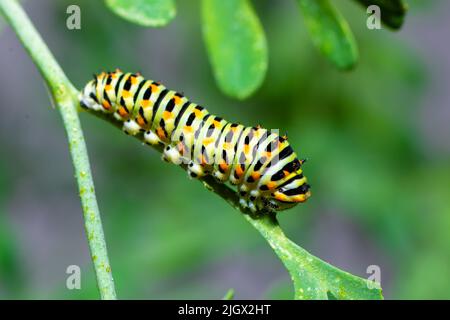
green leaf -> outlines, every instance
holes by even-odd
[[[407,10],[407,3],[403,0],[355,0],[366,8],[371,5],[376,5],[380,7],[381,11],[381,21],[386,25],[391,28],[396,30],[400,29],[404,22],[404,20]]]
[[[209,57],[218,86],[227,95],[240,99],[244,99],[253,93],[261,84],[265,76],[267,69],[268,60],[267,45],[264,31],[257,16],[248,0],[202,0],[203,34]]]
[[[327,263],[312,255],[297,245],[286,237],[278,224],[277,220],[273,217],[266,215],[259,219],[255,219],[246,215],[247,220],[257,229],[269,243],[290,273],[294,286],[295,291],[294,298],[302,300],[307,299],[319,299],[323,300],[346,299],[383,299],[381,289],[379,285],[341,270]]]
[[[176,12],[175,4],[173,0],[105,0],[108,7],[119,16],[133,23],[148,27],[159,27],[167,25],[175,16]]]
[[[305,22],[315,46],[336,66],[341,69],[350,69],[356,65],[358,58],[358,49],[352,32],[347,22],[342,16],[331,4],[328,0],[297,0],[303,14]]]
[[[230,288],[224,296],[222,300],[232,300],[234,297],[234,293],[235,295],[234,289]]]

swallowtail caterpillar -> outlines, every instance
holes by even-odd
[[[89,81],[80,94],[80,105],[85,108],[104,113],[122,122],[124,131],[132,136],[142,132],[146,144],[165,146],[161,159],[178,165],[187,163],[187,170],[190,177],[202,177],[210,174],[222,183],[228,182],[237,186],[241,205],[253,212],[262,211],[278,211],[287,209],[307,200],[311,195],[307,181],[302,171],[302,166],[305,160],[299,160],[288,142],[286,137],[260,127],[246,127],[240,124],[227,121],[210,113],[204,108],[192,102],[182,94],[168,89],[160,83],[146,79],[139,74],[122,72],[118,70],[112,72],[102,72]]]

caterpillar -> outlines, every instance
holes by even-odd
[[[307,200],[311,194],[309,185],[302,171],[302,166],[305,160],[299,160],[287,140],[287,136],[281,136],[276,132],[265,129],[260,126],[248,127],[238,123],[229,122],[208,112],[205,108],[191,101],[182,94],[168,89],[161,83],[146,79],[139,73],[125,73],[117,69],[116,71],[97,74],[82,90],[79,98],[81,107],[104,113],[123,123],[123,131],[130,135],[142,134],[146,144],[163,146],[162,160],[179,165],[186,164],[189,177],[200,178],[210,174],[222,183],[229,182],[237,186],[240,205],[253,211],[279,211],[287,209]]]

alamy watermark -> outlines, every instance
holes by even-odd
[[[373,289],[378,288],[381,284],[381,268],[377,265],[369,265],[366,270],[366,273],[371,275],[367,278],[367,285],[368,289]]]
[[[370,30],[378,30],[382,28],[381,25],[381,10],[379,6],[375,5],[369,5],[367,9],[367,14],[369,15],[366,22],[367,28]]]
[[[77,5],[69,5],[66,10],[66,13],[69,15],[66,20],[66,25],[69,30],[80,30],[81,28],[81,10],[79,6]]]
[[[66,280],[66,285],[67,289],[72,290],[76,289],[79,290],[81,289],[81,268],[77,265],[69,265],[66,270],[66,274],[68,274],[68,276]]]

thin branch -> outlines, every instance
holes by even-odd
[[[116,299],[114,284],[106,248],[106,244],[96,197],[85,143],[77,112],[78,101],[77,97],[78,92],[67,78],[35,28],[19,4],[14,0],[0,0],[0,11],[14,31],[39,70],[50,90],[51,94],[63,120],[66,132],[82,204],[85,226],[92,259],[94,266],[98,285],[102,299]]]

